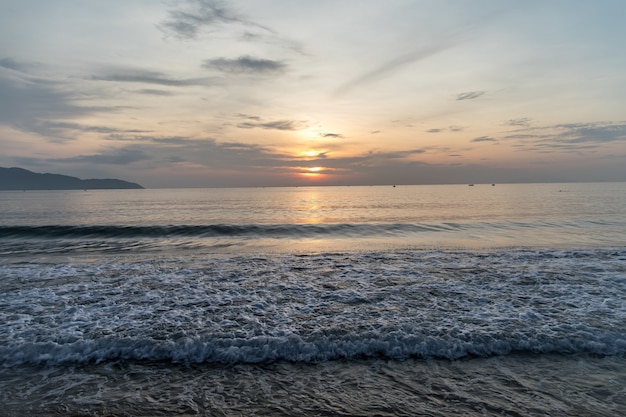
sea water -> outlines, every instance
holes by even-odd
[[[0,192],[0,399],[2,416],[47,415],[119,416],[188,415],[375,415],[614,416],[626,413],[626,183],[549,184],[219,189]]]

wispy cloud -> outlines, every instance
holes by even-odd
[[[571,124],[560,124],[553,127],[564,131],[558,137],[558,139],[570,143],[594,142],[599,143],[622,141],[626,141],[626,124],[608,123],[573,123]]]
[[[120,133],[147,133],[150,131],[135,129],[121,129],[109,126],[93,125],[86,125],[74,122],[56,121],[41,121],[38,125],[39,127],[48,131],[58,130],[59,131],[72,131],[87,132],[107,134]]]
[[[338,87],[334,92],[334,96],[340,96],[349,92],[358,87],[374,82],[392,75],[397,71],[405,67],[427,59],[435,55],[457,46],[467,41],[472,38],[474,32],[488,21],[504,11],[499,9],[464,25],[459,26],[447,33],[442,33],[427,40],[415,48],[378,64],[374,63],[372,69],[346,82]]]
[[[169,10],[168,17],[157,26],[166,34],[181,39],[196,39],[202,31],[206,30],[210,31],[220,25],[225,25],[236,24],[259,29],[269,32],[273,32],[272,30],[262,25],[247,19],[224,2],[216,0],[187,0],[181,4],[180,8]]]
[[[252,120],[259,121],[263,120],[262,119],[262,118],[258,116],[251,115],[240,113],[236,114],[235,115],[235,116],[240,118]]]
[[[471,142],[497,142],[498,140],[494,138],[487,136],[480,136],[482,137],[478,137],[471,140]]]
[[[426,132],[429,133],[439,133],[448,131],[453,132],[460,132],[464,130],[464,128],[459,126],[450,126],[447,128],[435,128],[427,129]]]
[[[202,66],[208,69],[212,69],[227,73],[242,74],[277,74],[281,73],[285,70],[286,66],[285,62],[280,61],[258,58],[250,56],[241,56],[235,59],[219,58],[205,60]]]
[[[532,119],[525,117],[524,118],[510,119],[504,122],[504,124],[508,126],[521,127],[526,127],[530,126]]]
[[[124,165],[144,160],[152,159],[149,153],[143,150],[134,148],[123,148],[119,149],[114,149],[97,154],[85,155],[80,155],[75,157],[55,159],[56,162],[71,163],[96,164],[115,165]]]
[[[520,150],[547,152],[592,150],[611,143],[626,142],[626,122],[592,122],[588,123],[570,123],[542,126],[527,126],[511,131],[509,135],[503,136],[505,140],[518,141],[513,146]]]
[[[0,59],[0,67],[6,68],[12,70],[21,72],[25,72],[27,68],[27,65],[8,57]]]
[[[345,137],[341,134],[337,133],[324,132],[319,133],[319,136],[325,138],[339,138],[337,139],[344,138]]]
[[[110,148],[98,153],[71,157],[56,160],[60,162],[83,164],[105,164],[114,165],[141,162],[159,163],[188,162],[209,166],[229,167],[228,166],[244,168],[254,161],[270,158],[275,159],[284,159],[284,156],[276,154],[270,149],[259,145],[234,142],[221,143],[212,138],[191,138],[176,136],[153,136],[149,135],[116,133],[110,135],[110,139],[129,144]]]
[[[469,92],[466,92],[458,94],[456,98],[457,101],[470,100],[472,100],[480,97],[487,93],[485,92],[487,91],[473,91]]]
[[[137,93],[142,94],[148,95],[165,96],[170,96],[174,95],[174,93],[169,91],[157,89],[141,89],[136,91]]]
[[[237,127],[244,129],[249,129],[260,128],[264,129],[287,130],[298,130],[302,129],[306,127],[306,121],[282,120],[276,120],[278,121],[262,122],[245,122],[237,124]]]
[[[461,41],[455,36],[450,37],[443,37],[424,46],[404,54],[395,57],[380,64],[373,69],[339,86],[334,92],[334,96],[341,96],[351,91],[356,88],[386,77],[390,75],[401,68],[425,59],[449,48]]]
[[[212,79],[210,78],[195,78],[179,79],[171,77],[161,72],[157,71],[133,68],[115,68],[103,71],[101,74],[91,76],[91,80],[98,81],[154,84],[156,85],[182,87],[208,85]]]
[[[4,65],[0,67],[9,69],[8,71],[0,70],[0,118],[0,124],[11,126],[19,130],[34,132],[48,138],[52,141],[64,141],[69,138],[58,136],[58,128],[54,121],[70,119],[112,109],[81,105],[79,99],[84,99],[85,95],[79,93],[64,81],[39,77],[28,72],[15,72],[14,68],[18,68],[22,71],[27,71],[28,66],[14,60],[4,61]]]

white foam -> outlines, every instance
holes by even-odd
[[[267,257],[205,258],[196,257],[167,259],[157,262],[116,262],[67,265],[43,264],[0,265],[2,294],[0,305],[0,360],[7,366],[24,363],[97,362],[112,359],[147,359],[183,362],[221,362],[312,361],[380,355],[398,359],[412,356],[457,358],[469,355],[489,356],[519,350],[542,352],[589,352],[612,355],[626,353],[626,282],[623,264],[624,253],[598,250],[580,251],[517,251],[491,252],[410,252]]]

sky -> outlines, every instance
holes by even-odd
[[[626,3],[622,0],[331,0],[123,0],[0,0],[0,165],[88,178],[121,178],[149,188],[271,186],[604,181],[626,181]]]

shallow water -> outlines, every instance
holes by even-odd
[[[582,355],[554,355],[513,354],[505,356],[459,360],[411,359],[400,361],[379,359],[325,362],[312,364],[282,362],[264,365],[241,364],[233,366],[206,364],[188,366],[149,362],[115,362],[106,364],[42,369],[26,367],[16,369],[13,376],[1,373],[3,416],[46,416],[51,415],[116,416],[199,415],[224,416],[297,416],[449,416],[468,415],[493,416],[614,416],[623,414],[626,409],[626,366],[623,358]]]

